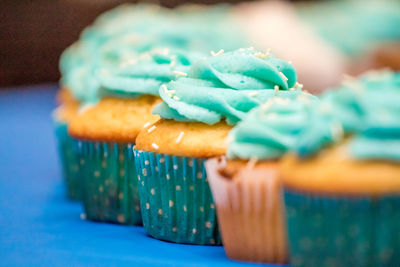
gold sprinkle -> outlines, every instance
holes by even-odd
[[[155,130],[156,128],[156,126],[154,125],[147,130],[148,132],[149,133]]]
[[[256,91],[252,91],[254,92],[250,92],[248,95],[251,97],[257,96],[258,94],[258,92]]]
[[[143,126],[143,128],[146,128],[152,124],[150,122],[146,122]]]
[[[185,132],[181,131],[177,139],[176,140],[177,145],[179,142],[180,144],[181,139],[182,140],[184,133]]]
[[[159,149],[158,145],[154,143],[152,143],[152,147],[157,150]]]
[[[212,56],[219,56],[223,54],[225,52],[223,51],[225,50],[221,49],[217,52],[212,51],[210,52]]]
[[[280,76],[286,81],[288,81],[288,78],[281,72],[279,72]]]
[[[274,88],[275,95],[278,95],[279,91],[279,86],[277,85],[275,85]]]
[[[181,76],[186,77],[187,75],[187,73],[179,71],[173,71],[173,74],[177,76]]]

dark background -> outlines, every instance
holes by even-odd
[[[78,38],[81,30],[90,23],[102,12],[124,2],[136,2],[138,1],[108,0],[0,0],[0,88],[6,86],[58,81],[59,77],[58,64],[60,53],[69,45]],[[184,1],[174,0],[163,0],[158,2],[167,7],[172,7],[187,2],[211,4],[222,1],[212,0]],[[228,2],[239,2],[234,0]]]

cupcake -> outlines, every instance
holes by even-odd
[[[68,89],[62,88],[57,94],[56,98],[59,105],[53,113],[53,122],[55,129],[55,133],[63,176],[66,187],[66,192],[69,199],[74,200],[81,200],[81,190],[79,174],[79,166],[77,158],[73,148],[73,140],[68,135],[67,128],[69,123],[77,114],[80,103],[77,99],[76,100]]]
[[[216,245],[221,243],[219,235],[214,203],[210,190],[204,164],[205,159],[224,155],[227,149],[226,138],[233,125],[243,119],[249,111],[277,94],[283,97],[296,97],[301,91],[293,88],[302,87],[296,82],[297,76],[292,65],[269,54],[258,52],[253,49],[240,49],[226,54],[221,50],[210,57],[201,59],[192,66],[187,73],[181,73],[183,77],[162,86],[159,92],[163,101],[154,108],[153,112],[162,118],[154,124],[144,128],[136,138],[135,157],[138,172],[140,200],[143,218],[143,224],[147,234],[155,238],[172,242],[205,245]]]
[[[75,139],[80,160],[81,173],[83,180],[83,201],[86,217],[91,220],[128,224],[141,224],[139,197],[137,191],[137,180],[132,148],[138,133],[146,124],[151,124],[158,120],[158,116],[150,114],[154,105],[160,101],[158,97],[158,89],[160,85],[173,79],[191,64],[191,58],[179,52],[173,52],[168,48],[158,48],[136,58],[127,58],[117,67],[104,67],[99,70],[99,75],[97,79],[100,85],[96,96],[101,99],[94,105],[87,105],[69,125],[69,134]]]
[[[62,88],[59,92],[57,97],[59,102],[63,105],[62,111],[56,112],[55,120],[56,134],[59,144],[67,184],[68,195],[78,199],[80,182],[78,175],[80,171],[79,164],[76,164],[76,154],[67,133],[68,122],[59,114],[68,109],[68,114],[76,113],[81,106],[83,111],[92,104],[96,104],[99,100],[107,96],[116,96],[116,98],[138,96],[144,94],[153,94],[158,95],[158,88],[160,84],[175,78],[174,69],[174,64],[187,65],[187,61],[182,54],[181,49],[200,51],[216,46],[222,42],[218,34],[222,31],[220,25],[209,30],[201,24],[199,18],[205,16],[213,18],[210,23],[221,21],[215,13],[222,14],[227,13],[227,9],[221,8],[219,12],[209,12],[207,8],[201,11],[193,11],[188,14],[184,15],[177,11],[172,11],[153,5],[122,5],[103,14],[91,25],[82,32],[80,39],[65,50],[60,58],[61,84]],[[158,77],[152,80],[151,67]],[[143,65],[139,68],[134,64],[138,60]],[[74,102],[73,106],[64,106],[66,102]],[[127,78],[127,74],[135,75],[136,79]],[[168,48],[172,48],[175,52],[168,55]],[[176,58],[171,61],[170,57],[173,53]],[[121,64],[127,65],[126,68],[120,68]],[[232,37],[229,43],[235,43]],[[153,65],[152,60],[158,61]],[[144,102],[150,101],[147,97]],[[165,63],[170,62],[171,66]],[[150,93],[149,88],[153,88]],[[195,17],[196,21],[191,20]],[[115,73],[116,69],[119,73]]]
[[[251,111],[245,119],[237,124],[230,133],[230,141],[228,145],[227,159],[223,158],[210,159],[206,163],[207,173],[216,206],[223,243],[227,256],[232,259],[246,261],[283,264],[288,262],[288,257],[285,216],[283,210],[283,201],[281,197],[281,184],[278,174],[278,164],[283,155],[296,145],[297,135],[308,134],[305,125],[313,119],[312,106],[318,101],[316,97],[302,92],[296,99],[275,97]]]
[[[330,114],[324,122],[331,124],[340,123],[344,131],[344,138],[330,138],[326,133],[323,144],[319,140],[329,127],[315,126],[320,130],[301,142],[295,149],[296,153],[285,158],[280,168],[285,190],[285,203],[289,238],[291,265],[296,266],[398,266],[400,262],[397,253],[400,248],[399,224],[400,216],[399,206],[400,202],[400,131],[399,109],[400,93],[400,77],[399,73],[383,72],[373,72],[356,80],[348,81],[339,89],[328,93],[322,97],[321,109],[315,111],[316,114]],[[315,120],[314,125],[320,125],[320,120]],[[341,135],[334,134],[337,130],[332,133],[332,137]]]

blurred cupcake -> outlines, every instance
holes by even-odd
[[[189,73],[180,73],[183,77],[160,88],[160,96],[164,101],[154,108],[153,113],[161,116],[161,120],[143,129],[137,137],[135,149],[139,180],[139,192],[145,230],[149,235],[158,239],[181,243],[208,245],[220,244],[214,204],[204,167],[204,159],[224,155],[227,149],[226,138],[233,125],[244,118],[249,111],[279,93],[283,97],[295,97],[301,92],[292,87],[300,88],[294,68],[290,64],[265,53],[258,52],[253,49],[240,49],[233,52],[225,53],[221,50],[208,58],[203,58],[190,68]]]
[[[66,186],[66,192],[69,199],[74,200],[81,200],[81,191],[78,160],[73,148],[73,140],[68,135],[67,127],[69,123],[77,114],[80,103],[77,99],[75,99],[69,90],[65,88],[58,90],[56,98],[59,105],[55,111],[54,111],[52,116],[55,129],[55,134],[58,146],[58,149],[64,182]]]
[[[216,206],[223,242],[227,256],[232,259],[246,261],[283,264],[288,262],[288,257],[285,216],[283,210],[283,201],[281,197],[281,185],[278,175],[278,162],[283,155],[295,146],[299,135],[309,134],[307,127],[315,117],[310,106],[315,105],[316,97],[303,93],[293,100],[275,97],[250,112],[246,118],[242,121],[231,131],[227,154],[228,159],[223,158],[211,159],[206,162],[207,173]]]
[[[357,80],[347,81],[340,90],[330,92],[323,96],[322,114],[331,114],[325,122],[334,125],[338,122],[343,126],[345,137],[339,142],[337,138],[328,138],[327,131],[332,127],[322,127],[321,120],[314,120],[320,131],[315,131],[313,137],[298,143],[297,156],[291,155],[284,159],[281,169],[285,190],[285,203],[289,236],[291,264],[295,266],[398,266],[400,262],[397,252],[400,248],[399,224],[400,216],[400,121],[399,117],[400,107],[400,75],[389,72],[374,72],[366,75]]]
[[[80,167],[83,180],[83,200],[86,216],[90,220],[129,224],[141,224],[140,209],[137,188],[137,180],[132,148],[137,135],[144,125],[153,123],[158,120],[158,116],[150,114],[154,105],[159,102],[158,91],[160,85],[175,78],[176,74],[186,70],[192,59],[179,52],[173,52],[166,48],[159,48],[138,57],[127,58],[117,67],[104,67],[99,70],[98,81],[100,85],[96,96],[100,99],[96,105],[88,104],[81,109],[78,116],[72,120],[69,126],[69,134],[76,140],[80,161]]]

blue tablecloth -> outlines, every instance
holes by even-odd
[[[226,258],[222,247],[215,247],[180,245],[156,240],[146,236],[142,227],[123,226],[91,222],[80,219],[81,206],[77,203],[67,201],[64,194],[51,119],[51,112],[55,107],[55,97],[56,85],[43,85],[30,88],[10,89],[0,92],[0,265],[9,266],[159,266],[208,266],[212,265],[247,266],[247,264],[231,261]]]

